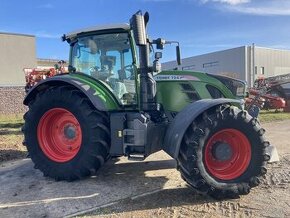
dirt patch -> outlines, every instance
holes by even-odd
[[[85,214],[85,217],[117,217],[191,217],[274,217],[290,217],[290,204],[288,203],[290,199],[290,155],[282,158],[281,162],[270,165],[268,174],[263,178],[259,187],[253,190],[250,194],[239,199],[221,201],[217,201],[206,196],[199,195],[185,184],[183,184],[179,189],[164,189],[158,193],[136,199],[128,198],[121,201],[111,206],[99,209],[93,212]]]
[[[278,189],[288,189],[290,184],[290,154],[288,154],[281,158],[281,162],[271,165],[270,169],[266,175],[266,176],[262,181],[262,183],[260,187],[266,189],[270,192],[275,191]]]
[[[178,189],[174,188],[164,189],[157,193],[135,199],[130,198],[124,199],[115,204],[107,207],[103,207],[85,214],[84,217],[163,217],[251,217],[290,217],[290,145],[288,133],[290,132],[290,120],[286,121],[271,123],[266,123],[262,126],[266,129],[266,137],[271,143],[277,147],[280,158],[280,162],[274,163],[268,165],[268,172],[262,180],[260,186],[252,190],[249,195],[243,196],[239,199],[217,201],[206,196],[202,196],[196,193],[183,182]]]

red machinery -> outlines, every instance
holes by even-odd
[[[271,94],[262,94],[258,91],[260,90],[253,89],[249,89],[249,93],[250,97],[246,99],[246,104],[251,105],[249,104],[254,104],[261,108],[268,110],[271,109],[284,109],[286,106],[286,102],[284,98],[280,97],[275,95],[275,96],[270,93]],[[258,96],[258,99],[255,100],[255,97]]]
[[[285,96],[280,89],[282,84],[290,83],[290,74],[284,74],[286,75],[282,75],[265,78],[259,78],[255,81],[254,86],[254,87],[249,89],[249,93],[250,97],[246,99],[246,107],[249,111],[251,110],[253,106],[259,107],[261,109],[285,109],[286,107],[290,107],[290,105],[286,105]]]
[[[42,80],[53,76],[56,75],[56,71],[55,68],[46,69],[36,68],[24,68],[23,70],[25,74],[25,78],[26,82],[25,91],[27,92],[35,85]]]

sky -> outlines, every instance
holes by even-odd
[[[67,43],[61,41],[60,37],[65,33],[82,28],[99,25],[117,23],[128,23],[131,16],[138,10],[148,11],[150,15],[148,30],[151,39],[160,38],[179,41],[181,46],[181,54],[183,58],[255,43],[258,46],[282,49],[290,49],[290,0],[72,0],[68,1],[62,0],[0,0],[0,32],[31,34],[36,36],[36,52],[38,58],[68,59],[69,47]],[[163,52],[163,61],[175,60],[175,46],[167,46]]]

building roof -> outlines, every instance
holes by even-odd
[[[37,62],[56,62],[60,61],[60,59],[56,59],[44,58],[37,58]],[[66,59],[65,61],[67,62]]]
[[[67,34],[66,35],[67,38],[72,38],[76,36],[81,33],[92,32],[101,30],[118,29],[129,30],[130,28],[129,24],[125,23],[121,23],[123,24],[114,24],[102,25],[91,27],[86,28],[71,32]]]
[[[210,52],[202,54],[192,56],[188,57],[182,58],[182,61],[185,61],[190,60],[194,58],[197,58],[209,55],[220,54],[222,52],[229,52],[238,49],[245,48],[254,47],[254,49],[265,49],[269,50],[276,51],[290,52],[290,50],[285,48],[286,49],[281,49],[266,47],[258,46],[254,44],[250,45],[246,45],[232,48],[226,49],[215,51]],[[174,63],[177,61],[173,60],[172,61],[168,61],[162,63],[164,64],[170,63]]]
[[[290,52],[290,49],[286,48],[276,48],[268,47],[258,46],[254,45],[254,47],[260,49],[264,49],[276,51],[281,51]]]
[[[10,35],[21,36],[32,37],[36,37],[34,35],[26,34],[16,33],[4,32],[0,32],[1,35]]]
[[[59,64],[59,61],[62,61],[59,59],[51,59],[37,58],[37,66],[41,68],[44,67],[53,67],[56,65],[54,64]],[[65,61],[64,66],[68,66],[68,62],[67,60],[63,60]]]

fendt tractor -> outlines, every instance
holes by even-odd
[[[111,157],[127,156],[129,160],[143,160],[152,153],[162,150],[175,159],[182,178],[199,193],[207,194],[216,198],[234,198],[244,194],[248,194],[251,188],[259,185],[259,178],[266,173],[266,164],[270,157],[268,151],[269,142],[265,141],[263,135],[265,131],[260,125],[258,120],[250,116],[243,108],[240,97],[245,91],[245,84],[240,81],[218,76],[195,72],[174,70],[170,71],[160,71],[161,52],[154,52],[153,45],[159,51],[167,44],[177,43],[176,50],[177,63],[180,63],[180,51],[178,42],[161,39],[152,40],[148,38],[146,30],[150,14],[139,11],[130,18],[130,24],[110,25],[90,28],[70,33],[62,37],[70,46],[69,73],[55,76],[40,82],[31,89],[23,102],[30,108],[24,116],[25,122],[23,129],[25,137],[24,143],[36,168],[42,171],[45,176],[60,180],[72,181],[92,175]]]

